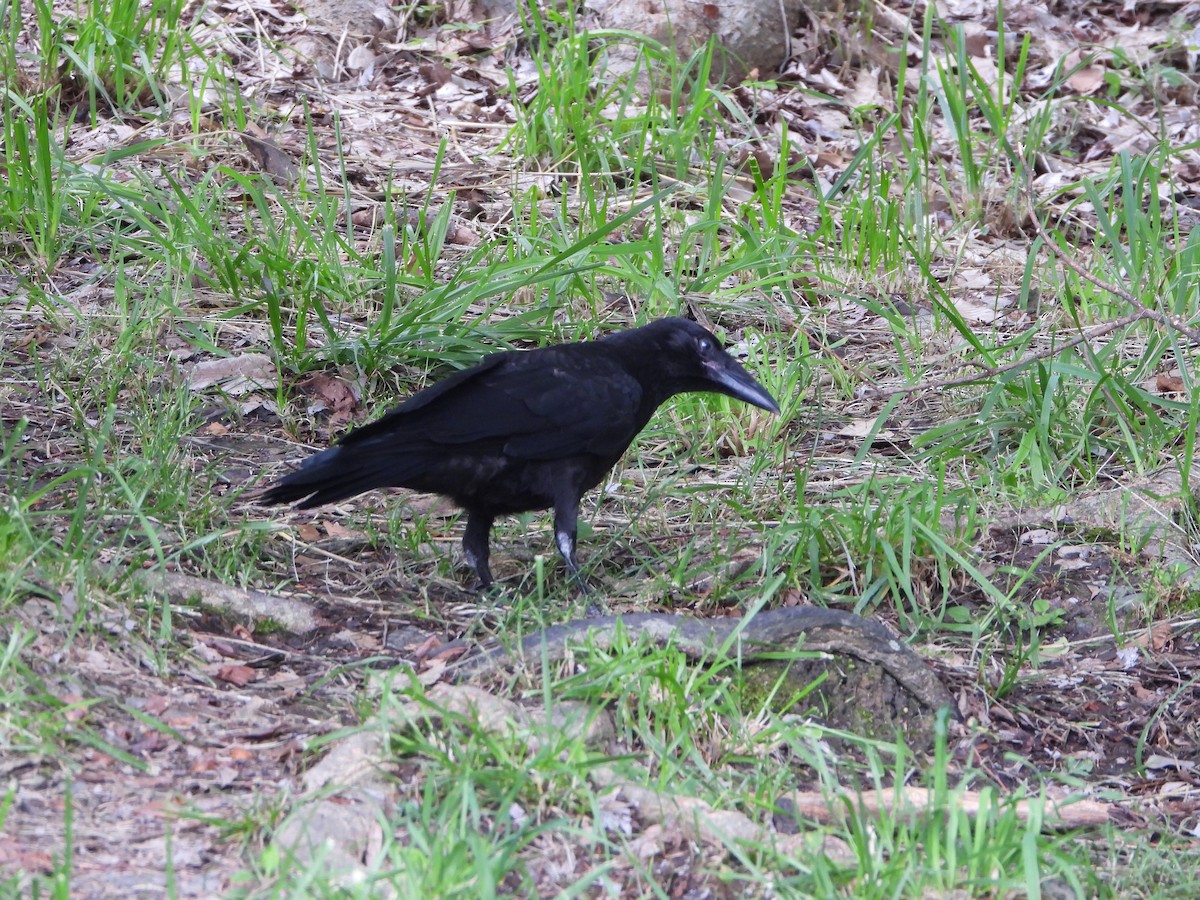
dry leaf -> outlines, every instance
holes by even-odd
[[[243,687],[256,679],[256,671],[248,666],[240,665],[229,665],[220,667],[217,673],[217,678],[238,687]]]
[[[317,373],[300,384],[314,397],[308,408],[309,415],[325,411],[330,411],[329,425],[334,426],[350,420],[358,402],[356,392],[350,383],[340,378],[323,373]]]
[[[1172,374],[1158,374],[1155,380],[1155,387],[1161,393],[1183,393],[1185,390],[1185,385],[1183,380],[1180,376]]]
[[[37,325],[33,329],[26,332],[20,337],[15,340],[13,344],[14,349],[24,350],[30,347],[40,347],[47,343],[52,336],[52,332],[47,328],[41,325]]]
[[[1165,650],[1172,641],[1174,636],[1174,631],[1171,622],[1159,622],[1151,626],[1150,632],[1151,636],[1150,648],[1157,652],[1161,652]]]
[[[446,238],[448,243],[460,246],[476,246],[480,244],[482,240],[478,233],[466,226],[458,223],[453,223],[449,229]]]
[[[361,44],[353,49],[349,54],[346,61],[347,68],[353,71],[363,73],[364,77],[368,76],[373,70],[376,59],[376,56],[368,44]]]
[[[441,638],[437,635],[429,635],[420,644],[413,648],[411,652],[414,658],[421,660],[430,656],[440,649],[443,643]]]
[[[1097,65],[1089,65],[1074,72],[1067,80],[1068,86],[1082,95],[1089,95],[1097,91],[1104,83],[1105,68]]]
[[[1195,770],[1198,764],[1192,760],[1186,760],[1159,754],[1152,754],[1146,759],[1145,767],[1151,770],[1174,769],[1182,771]]]
[[[248,123],[246,131],[241,134],[242,140],[261,171],[287,182],[293,182],[298,174],[298,169],[287,154],[260,128],[252,123]]]
[[[985,3],[981,0],[937,0],[935,5],[937,10],[942,17],[950,19],[961,19],[970,21],[977,20],[983,17],[985,12]]]
[[[423,686],[428,687],[438,683],[442,678],[447,667],[448,661],[440,658],[434,658],[428,662],[418,675],[416,680]]]
[[[336,539],[351,540],[365,540],[365,534],[359,531],[347,528],[332,520],[323,520],[321,523],[328,537]]]
[[[298,537],[303,541],[310,543],[320,540],[320,531],[313,525],[309,523],[300,523],[295,529]]]
[[[978,25],[964,25],[964,46],[970,56],[976,58],[991,58],[991,49],[994,43],[993,39],[989,37],[985,29]]]
[[[974,322],[986,324],[994,322],[1001,314],[997,309],[995,304],[981,304],[965,298],[957,298],[953,301],[955,309],[959,312],[963,319],[969,323]]]
[[[1133,642],[1144,649],[1148,649],[1155,652],[1162,652],[1167,648],[1174,636],[1174,631],[1170,622],[1159,622],[1152,625],[1148,630],[1137,635],[1133,638]]]
[[[887,102],[879,87],[879,70],[875,68],[864,68],[858,71],[854,86],[845,98],[846,102],[850,107],[855,108],[878,106],[885,106]]]
[[[877,418],[862,418],[853,420],[832,432],[841,437],[859,438],[871,435],[877,424]],[[885,440],[891,436],[893,432],[883,429],[874,433],[874,439]]]
[[[274,389],[277,382],[277,374],[273,361],[267,356],[260,354],[244,354],[236,357],[217,358],[200,362],[193,367],[189,375],[189,388],[194,391],[201,391],[218,384],[223,392],[236,397],[257,389]]]

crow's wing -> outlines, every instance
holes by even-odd
[[[349,446],[363,441],[402,434],[409,428],[413,414],[461,386],[483,377],[487,372],[504,365],[513,353],[499,352],[488,356],[472,367],[454,373],[425,388],[373,422],[356,428],[341,438],[339,445]]]
[[[501,452],[513,458],[539,460],[584,453],[607,457],[621,454],[644,424],[641,411],[643,391],[639,381],[605,353],[562,352],[560,347],[536,351],[496,354],[425,389],[377,421],[350,433],[342,442],[345,447],[367,442],[391,445],[397,453],[439,446],[459,451],[485,453]]]

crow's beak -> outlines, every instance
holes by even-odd
[[[736,361],[731,357],[726,355],[724,359],[713,360],[704,364],[709,380],[714,383],[716,391],[744,401],[774,413],[780,413],[780,408],[772,396]]]

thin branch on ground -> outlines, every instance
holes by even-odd
[[[1056,344],[1044,350],[1024,356],[1010,363],[1000,366],[984,366],[973,362],[982,370],[977,374],[939,381],[879,390],[874,395],[883,398],[968,385],[982,381],[1025,367],[1032,363],[1055,356],[1063,352],[1146,318],[1144,314],[1137,312],[1095,327],[1087,333],[1062,344]]]
[[[1134,308],[1134,312],[1115,320],[1095,326],[1072,340],[1020,358],[1002,366],[985,366],[975,363],[982,370],[973,375],[874,391],[871,395],[882,398],[968,385],[987,380],[1054,356],[1142,320],[1150,320],[1164,327],[1183,334],[1196,344],[1200,344],[1200,330],[1190,325],[1181,318],[1146,306],[1130,292],[1116,285],[1106,282],[1083,268],[1066,254],[1049,233],[1034,206],[1031,197],[1027,195],[1028,213],[1037,233],[1054,257],[1073,273],[1094,286],[1118,297]]]

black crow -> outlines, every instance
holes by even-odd
[[[553,507],[556,544],[572,576],[580,577],[575,555],[578,511],[582,495],[600,482],[663,402],[681,391],[720,392],[778,414],[778,403],[702,326],[681,318],[668,318],[589,342],[564,344],[527,351],[499,352],[422,390],[379,419],[347,434],[336,446],[313,455],[296,470],[267,488],[260,497],[266,503],[298,502],[301,509],[339,501],[377,487],[395,486],[447,496],[468,513],[463,542],[465,557],[485,588],[493,582],[488,563],[490,531],[496,516]]]

